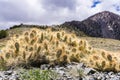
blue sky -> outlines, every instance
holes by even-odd
[[[93,0],[93,6],[92,4],[91,8],[97,7],[96,6],[101,3],[101,1],[99,0]]]
[[[80,21],[85,19],[90,16],[96,13],[101,12],[107,10],[105,11],[110,11],[120,15],[120,0],[0,0],[0,29],[8,28],[13,25],[22,23],[29,24],[36,24],[45,25],[60,24],[66,22],[64,21],[78,20]]]

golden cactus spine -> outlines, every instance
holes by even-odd
[[[8,45],[2,50],[3,52],[4,53],[0,54],[0,64],[3,65],[7,66],[18,65],[30,65],[34,63],[37,67],[38,64],[49,63],[60,64],[64,64],[72,62],[82,62],[88,64],[86,65],[96,69],[104,71],[105,70],[111,71],[110,70],[116,71],[120,71],[120,61],[119,57],[120,57],[118,54],[114,54],[114,53],[98,49],[95,49],[90,46],[87,42],[86,40],[82,40],[75,36],[75,34],[71,34],[64,31],[52,31],[50,28],[45,30],[35,29],[31,29],[30,31],[26,31],[23,35],[18,35],[11,38],[12,39],[8,41]]]

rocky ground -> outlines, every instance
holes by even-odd
[[[80,64],[74,63],[66,65],[66,67],[63,67],[57,66],[53,68],[50,69],[54,70],[58,75],[59,73],[59,78],[58,76],[57,80],[120,80],[120,71],[119,73],[109,72],[100,72],[95,70],[91,68],[86,67],[83,63],[78,63]],[[11,70],[7,71],[1,71],[0,74],[0,80],[20,80],[18,73],[18,71],[16,70]],[[47,69],[48,67],[48,65],[43,65],[42,64],[41,69]]]

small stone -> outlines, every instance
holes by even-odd
[[[118,74],[118,76],[120,76],[120,72],[116,74]]]
[[[111,78],[108,80],[120,80],[119,78],[115,77]]]
[[[107,79],[111,77],[107,74],[104,74],[104,77]]]
[[[64,67],[60,67],[59,70],[65,70],[65,68]]]
[[[113,72],[109,72],[108,74],[109,76],[115,74]]]
[[[95,77],[91,77],[88,79],[86,80],[98,80],[94,78]]]
[[[92,68],[85,68],[84,70],[84,74],[89,74],[87,75],[93,74],[97,71],[96,70]]]
[[[45,65],[42,65],[39,67],[43,70],[45,70],[49,68]]]
[[[62,75],[66,72],[63,71],[59,71],[58,73]]]
[[[68,80],[72,80],[72,77],[68,76],[67,79]]]
[[[4,79],[0,77],[0,80],[2,80]]]
[[[112,78],[116,76],[114,75],[109,76]]]
[[[76,76],[74,77],[79,76],[79,74],[78,70],[75,66],[73,67],[72,68],[69,72],[69,74],[72,76]]]
[[[85,65],[82,63],[78,64],[77,67],[78,69],[83,67]]]
[[[67,69],[71,69],[72,67],[72,65],[68,65],[67,68]]]
[[[18,80],[17,76],[12,76],[8,79],[11,80]]]
[[[103,78],[100,76],[98,76],[97,79],[100,80]]]
[[[103,76],[101,80],[106,80],[105,76],[104,78]]]
[[[12,71],[5,71],[4,74],[6,75],[10,75],[14,72]]]

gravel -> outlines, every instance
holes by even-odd
[[[72,64],[67,64],[66,67],[60,66],[56,66],[53,68],[49,68],[56,72],[59,76],[57,79],[58,80],[120,80],[120,72],[116,73],[112,72],[113,71],[109,72],[100,72],[92,68],[87,67],[82,63],[77,64],[79,63],[70,63]],[[18,71],[16,70],[9,70],[7,71],[0,71],[0,80],[20,80],[19,78]],[[41,69],[48,69],[48,65],[43,65],[42,64]]]

